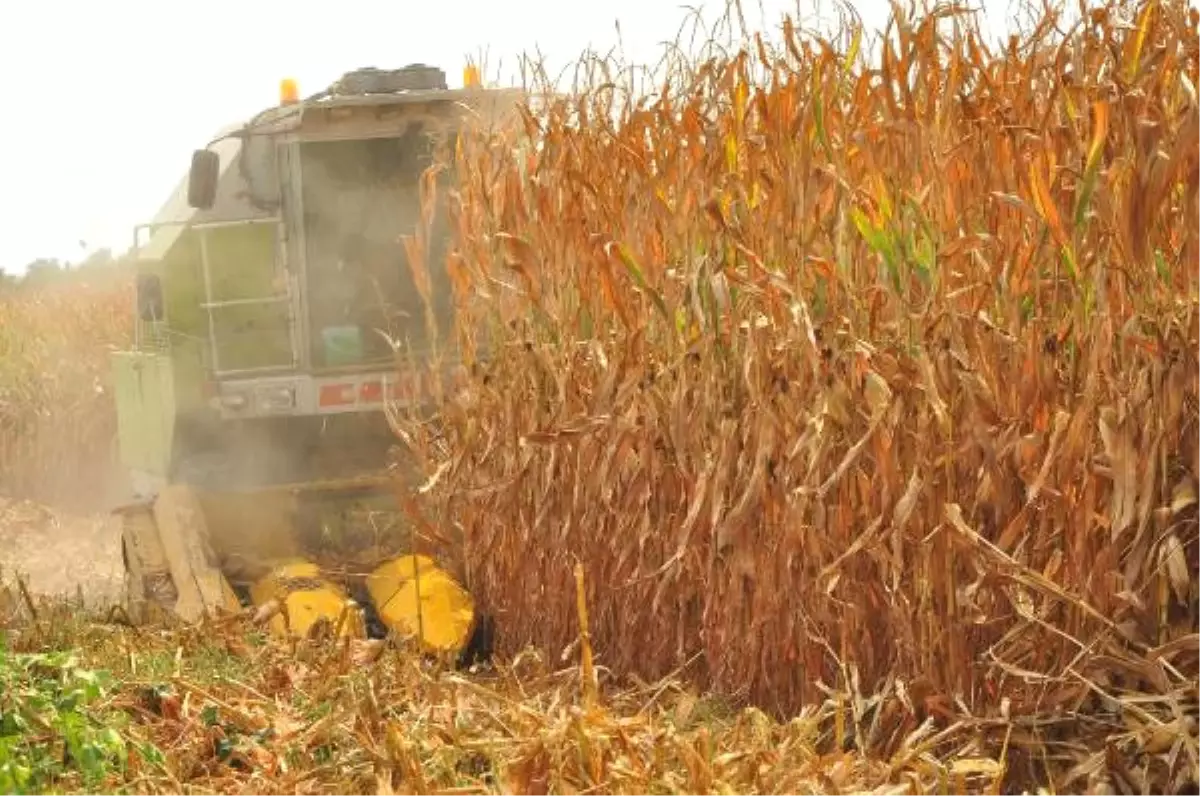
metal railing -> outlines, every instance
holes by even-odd
[[[295,287],[291,276],[283,269],[286,276],[283,292],[266,296],[217,300],[213,289],[213,266],[209,249],[209,235],[213,230],[267,224],[280,228],[281,218],[273,217],[199,223],[175,222],[139,225],[135,227],[132,254],[136,258],[141,248],[140,235],[144,230],[153,233],[160,228],[181,226],[196,233],[199,241],[201,273],[204,293],[203,300],[197,305],[205,312],[207,331],[206,339],[208,358],[213,377],[241,377],[282,373],[295,371],[301,362],[301,343],[296,316]],[[222,369],[220,345],[218,334],[220,326],[217,316],[220,310],[238,307],[266,306],[283,305],[287,308],[288,334],[291,360],[288,364],[267,365],[249,368]],[[135,337],[135,345],[142,347],[140,312]],[[281,243],[277,236],[276,244],[277,250]]]

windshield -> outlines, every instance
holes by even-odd
[[[308,293],[313,363],[317,368],[372,363],[392,358],[393,350],[381,332],[421,357],[429,349],[423,303],[416,289],[401,236],[414,233],[420,215],[419,179],[432,160],[432,140],[416,122],[400,137],[362,140],[304,143],[300,151]],[[427,263],[441,337],[450,332],[452,303],[444,265],[447,230],[440,196]],[[353,339],[359,351],[335,356],[330,349],[330,336]]]

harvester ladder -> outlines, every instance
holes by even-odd
[[[283,292],[261,297],[216,300],[213,293],[212,265],[210,260],[208,244],[208,233],[214,229],[257,224],[272,224],[282,231],[281,220],[277,217],[266,218],[196,224],[192,226],[199,238],[204,295],[204,301],[198,306],[206,312],[208,332],[208,343],[211,369],[214,377],[241,377],[293,371],[299,366],[301,359],[300,333],[297,322],[292,279],[287,269],[279,269],[286,275]],[[269,365],[251,368],[221,369],[217,335],[218,325],[216,314],[219,310],[235,307],[278,305],[287,305],[291,362],[287,364]],[[277,240],[277,251],[281,244]]]

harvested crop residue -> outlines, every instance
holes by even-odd
[[[0,568],[4,575],[19,575],[32,593],[44,595],[74,595],[82,593],[88,604],[100,604],[119,598],[122,579],[119,523],[116,518],[103,515],[82,516],[59,512],[34,502],[0,497]]]

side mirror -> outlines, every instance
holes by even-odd
[[[206,149],[194,151],[189,174],[188,193],[188,201],[190,206],[197,209],[208,209],[212,207],[215,201],[219,174],[219,157],[217,153]]]

